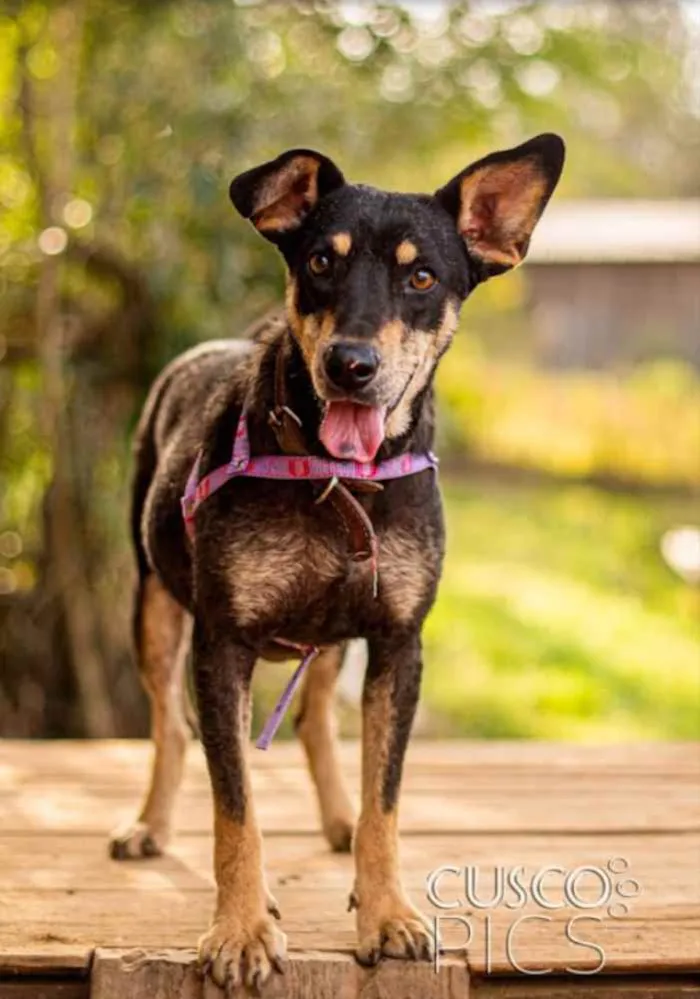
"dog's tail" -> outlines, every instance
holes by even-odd
[[[130,529],[137,570],[137,581],[132,620],[133,637],[136,649],[139,650],[141,641],[144,586],[145,579],[154,571],[150,563],[143,535],[143,514],[150,488],[156,471],[158,458],[154,434],[156,418],[164,392],[170,380],[167,368],[156,380],[151,389],[145,403],[134,434],[133,453],[133,471],[130,514]]]
[[[142,534],[142,516],[148,492],[152,481],[156,466],[156,453],[154,444],[151,434],[147,431],[139,436],[134,454],[135,464],[132,485],[130,519],[131,534],[136,560],[139,582],[142,583],[151,570]]]
[[[154,443],[148,428],[140,425],[135,444],[130,516],[130,525],[137,570],[137,580],[132,615],[132,631],[134,644],[140,656],[143,610],[144,583],[151,570],[142,534],[142,516],[148,492],[156,466],[156,456]]]

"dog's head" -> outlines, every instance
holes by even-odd
[[[548,133],[508,151],[497,152],[469,166],[433,195],[396,194],[348,183],[331,160],[312,150],[294,149],[235,178],[229,193],[237,210],[282,251],[289,269],[287,297],[288,318],[324,412],[319,434],[326,449],[336,457],[371,462],[385,438],[398,438],[409,429],[414,402],[429,384],[438,361],[451,342],[461,304],[477,284],[522,262],[532,233],[558,181],[564,161],[564,144],[559,137]]]

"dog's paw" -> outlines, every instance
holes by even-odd
[[[435,952],[435,936],[428,920],[406,900],[396,899],[386,902],[359,904],[354,892],[351,900],[357,908],[358,942],[356,956],[359,963],[367,967],[375,966],[382,957],[409,960],[420,960],[433,961]]]
[[[208,976],[228,995],[243,984],[253,995],[257,994],[273,972],[283,974],[286,955],[286,936],[268,916],[262,916],[248,925],[239,918],[231,916],[217,918],[211,928],[199,941],[198,956],[202,976]]]
[[[114,831],[110,837],[109,846],[109,856],[115,860],[128,860],[157,857],[163,854],[168,840],[167,833],[155,831],[145,823],[138,821],[126,826],[120,827]]]
[[[324,833],[329,844],[334,853],[347,853],[351,852],[354,829],[354,821],[350,818],[339,817],[324,822]]]

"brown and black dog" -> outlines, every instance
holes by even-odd
[[[348,183],[332,161],[311,150],[293,150],[234,179],[230,192],[234,207],[280,249],[288,269],[286,317],[263,325],[252,342],[226,341],[203,344],[172,362],[153,387],[141,420],[136,443],[133,526],[139,573],[135,626],[139,664],[151,702],[155,756],[149,793],[136,824],[115,834],[110,852],[117,860],[159,854],[169,838],[174,797],[181,779],[188,733],[184,710],[183,671],[190,643],[201,733],[214,795],[215,869],[218,892],[213,925],[199,943],[200,962],[217,984],[257,989],[284,960],[286,941],[273,917],[280,915],[266,884],[248,764],[251,678],[256,660],[278,639],[322,647],[304,682],[297,724],[318,796],[324,831],[333,850],[355,850],[356,879],[350,902],[357,910],[358,960],[373,965],[382,957],[431,958],[430,929],[402,889],[399,872],[397,808],[403,761],[420,689],[422,623],[434,600],[443,558],[444,534],[440,495],[432,469],[386,483],[382,491],[354,493],[349,502],[369,516],[378,545],[379,590],[375,595],[370,563],[353,557],[353,515],[318,499],[324,484],[240,478],[210,496],[197,511],[192,540],[184,532],[180,500],[199,449],[202,475],[228,461],[241,410],[246,404],[252,455],[288,453],[296,444],[308,454],[367,462],[430,449],[433,438],[433,375],[455,332],[460,306],[477,284],[518,264],[563,169],[564,144],[550,133],[474,163],[433,195],[396,194]],[[365,637],[370,652],[363,696],[362,795],[357,824],[337,761],[332,700],[345,641]],[[280,394],[296,427],[290,446],[269,413],[282,413]]]

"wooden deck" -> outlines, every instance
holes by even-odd
[[[565,906],[550,910],[529,901],[525,909],[507,909],[505,902],[490,910],[478,910],[463,898],[458,914],[468,914],[473,938],[467,953],[446,958],[437,975],[431,966],[388,962],[372,972],[358,969],[351,956],[355,928],[345,906],[352,881],[352,859],[330,854],[318,832],[315,807],[299,749],[295,744],[275,744],[268,754],[256,753],[254,779],[272,889],[280,903],[291,952],[288,972],[264,993],[272,999],[547,999],[581,996],[639,999],[700,998],[700,746],[669,744],[602,748],[530,744],[414,743],[409,753],[402,806],[403,860],[406,884],[415,902],[426,912],[438,913],[426,901],[425,876],[442,865],[480,867],[479,895],[486,899],[493,888],[495,867],[524,867],[528,878],[543,867],[557,866],[569,872],[583,865],[605,869],[611,859],[628,861],[628,871],[612,877],[628,894],[639,887],[626,912],[607,913],[619,896],[594,909],[581,909],[562,898],[563,875],[550,874],[543,884],[546,897]],[[209,790],[200,748],[193,744],[179,809],[179,833],[170,857],[122,864],[107,859],[106,833],[118,820],[132,816],[147,774],[149,747],[142,743],[0,743],[0,999],[154,999],[215,997],[219,990],[200,984],[193,963],[195,941],[207,924],[213,906]],[[575,935],[604,949],[604,969],[595,975],[571,974],[595,969],[600,952],[567,939],[566,922],[577,916],[598,917],[578,924]],[[599,876],[588,873],[576,883],[583,902],[593,901],[602,888]],[[355,790],[358,784],[359,747],[348,743],[342,751]],[[443,924],[443,943],[461,945],[466,935],[464,924]],[[460,896],[459,881],[451,875],[442,882],[445,899]],[[506,933],[523,914],[549,918],[525,921],[514,930],[509,954]],[[552,969],[543,975],[517,973],[512,958],[527,969]]]

